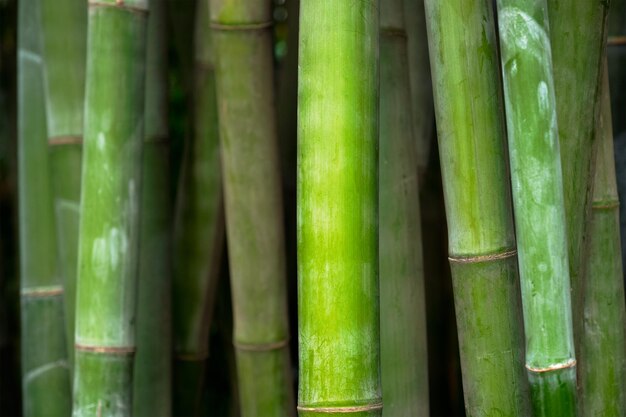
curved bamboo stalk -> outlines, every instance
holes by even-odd
[[[584,333],[581,346],[581,353],[585,359],[582,363],[580,375],[581,395],[581,416],[623,416],[626,410],[626,330],[623,324],[626,322],[623,273],[619,227],[619,208],[613,151],[613,140],[610,93],[607,64],[605,60],[601,99],[601,111],[598,124],[598,149],[595,173],[592,210],[588,227],[589,249],[585,272],[586,282],[584,318]]]
[[[137,307],[137,325],[136,329],[137,347],[133,378],[133,417],[168,417],[172,415],[171,394],[171,275],[171,222],[169,146],[167,100],[167,41],[165,0],[150,0],[150,13],[148,19],[148,32],[146,65],[145,118],[142,171],[139,259],[139,277]]]
[[[74,416],[130,416],[132,412],[132,372],[135,347],[135,314],[138,265],[139,215],[145,88],[144,72],[146,52],[147,2],[143,0],[122,2],[110,0],[93,0],[89,4],[89,25],[85,119],[85,135],[81,211],[90,215],[81,216],[79,238],[79,263],[77,287],[77,307],[74,394]]]
[[[382,416],[382,404],[380,379],[378,250],[378,1],[340,2],[332,0],[301,0],[300,17],[298,119],[298,197],[297,202],[298,242],[298,299],[300,378],[298,409],[300,416],[342,416],[347,413],[359,416]]]
[[[428,372],[423,261],[418,186],[416,148],[413,133],[416,112],[407,112],[411,107],[412,90],[408,88],[409,78],[407,51],[407,41],[402,0],[386,1],[380,13],[380,122],[379,198],[380,214],[379,237],[381,341],[381,372],[384,403],[383,416],[429,416],[428,391]]]
[[[40,51],[40,0],[19,2],[18,21],[18,143],[19,217],[21,312],[21,345],[23,412],[26,417],[47,415],[68,416],[71,411],[71,393],[64,325],[62,281],[56,256],[56,234],[54,225],[53,198],[49,175],[49,165],[46,141],[46,116],[42,61]]]
[[[425,0],[441,165],[448,227],[450,259],[453,282],[466,411],[468,415],[483,415],[526,416],[530,414],[527,380],[523,370],[523,333],[514,236],[506,161],[505,138],[500,89],[492,2],[488,0],[470,0],[460,3],[435,0]]]

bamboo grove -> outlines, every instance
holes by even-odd
[[[286,417],[520,416],[553,417],[626,417],[626,317],[622,239],[626,234],[626,211],[619,201],[626,195],[626,0],[462,0],[5,0],[0,9],[0,416],[163,417],[175,416]]]

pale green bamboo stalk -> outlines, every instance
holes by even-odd
[[[25,417],[36,417],[44,415],[69,416],[71,409],[71,393],[64,325],[62,280],[56,256],[56,234],[54,224],[53,199],[49,173],[49,165],[46,139],[47,133],[40,37],[40,0],[19,1],[18,20],[18,168],[21,314],[21,346],[23,413]]]
[[[381,365],[382,387],[384,401],[383,416],[429,416],[428,391],[428,370],[422,245],[418,188],[416,146],[412,129],[420,124],[415,119],[417,112],[409,111],[413,92],[410,88],[408,65],[404,5],[402,0],[385,1],[380,13],[380,121],[379,199],[380,213],[379,235],[381,342]]]
[[[140,215],[139,276],[136,337],[137,345],[133,379],[133,417],[168,417],[172,415],[171,393],[172,355],[171,306],[171,239],[170,164],[170,150],[168,132],[167,38],[165,0],[150,0],[150,13],[148,17],[148,32],[146,66],[145,117]]]
[[[212,320],[224,245],[224,222],[221,169],[219,147],[219,136],[213,55],[209,22],[208,1],[198,1],[195,28],[195,50],[193,130],[191,138],[185,145],[184,159],[178,193],[175,233],[175,271],[173,292],[174,350],[174,416],[197,415],[200,396],[205,376],[206,361],[209,354],[209,331]]]
[[[581,416],[626,416],[626,330],[623,324],[626,320],[619,222],[619,208],[613,151],[613,138],[608,69],[605,60],[601,97],[601,109],[597,130],[598,149],[595,173],[592,208],[588,226],[589,250],[586,261],[585,278],[584,336],[582,336],[581,353],[585,359],[582,365],[580,374],[581,396]]]
[[[233,341],[236,351],[240,401],[242,415],[264,417],[293,415],[295,410],[293,399],[289,344],[286,291],[286,274],[283,215],[278,145],[275,124],[271,2],[267,0],[211,0],[210,7],[213,46],[215,50],[217,91],[227,235],[233,305],[234,327]]]
[[[79,213],[84,100],[87,24],[87,2],[83,0],[42,1],[42,33],[47,112],[48,140],[50,148],[51,167],[50,171],[52,180],[54,197],[54,209],[58,239],[58,250],[65,294],[66,329],[69,351],[70,365],[73,361],[75,309]]]
[[[461,2],[426,0],[426,15],[433,80],[435,107],[449,239],[449,256],[453,282],[466,412],[470,416],[530,416],[530,405],[527,380],[523,366],[523,333],[514,236],[506,161],[505,139],[492,0],[465,0]]]
[[[139,216],[145,89],[146,30],[148,5],[146,0],[134,0],[123,3],[110,0],[100,0],[89,3],[89,18],[85,110],[85,134],[81,210],[85,215],[81,216],[79,238],[79,263],[77,287],[77,314],[75,343],[74,416],[130,416],[132,412],[132,372],[135,347],[136,295],[139,260]]]
[[[298,242],[298,301],[300,374],[298,407],[300,416],[381,416],[383,407],[380,386],[378,220],[378,2],[339,2],[332,0],[301,0],[300,19],[298,109],[298,195],[297,202]]]

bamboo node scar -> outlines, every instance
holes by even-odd
[[[626,36],[612,36],[607,38],[607,45],[610,46],[626,46]]]
[[[593,202],[592,205],[592,209],[601,210],[607,209],[611,209],[619,207],[620,205],[619,201],[615,200],[611,201],[601,201]]]
[[[48,143],[50,146],[67,145],[78,144],[82,144],[83,140],[82,136],[76,135],[66,135],[62,136],[57,136],[48,138]]]
[[[383,408],[383,401],[379,401],[375,403],[357,406],[326,406],[320,407],[302,406],[298,406],[297,409],[299,411],[321,413],[354,413],[370,411],[379,410]]]
[[[102,346],[84,345],[76,343],[74,348],[79,351],[95,353],[100,353],[116,355],[134,355],[135,351],[135,347],[128,346],[126,347]]]
[[[250,344],[237,342],[233,340],[233,346],[237,349],[243,351],[262,352],[276,350],[280,349],[287,346],[289,342],[289,338],[288,338],[281,341],[269,343],[257,344]]]
[[[517,249],[512,249],[492,254],[472,256],[462,256],[458,257],[454,256],[449,256],[450,262],[459,263],[477,263],[490,261],[504,259],[515,256],[517,253]]]
[[[20,291],[22,297],[30,298],[37,298],[52,297],[62,295],[64,291],[63,287],[59,286],[47,286],[43,287],[37,287],[25,288]]]
[[[406,39],[407,37],[406,31],[402,29],[389,27],[390,28],[380,28],[380,33],[381,35],[385,35],[393,37],[398,37]]]
[[[570,359],[565,362],[550,365],[546,367],[533,367],[527,364],[525,366],[528,371],[535,373],[541,373],[564,369],[575,367],[577,363],[575,359]]]
[[[268,21],[264,22],[253,23],[237,24],[223,24],[215,22],[210,22],[210,28],[215,30],[224,31],[250,31],[261,30],[269,28],[273,25],[273,21]]]
[[[114,3],[110,2],[94,0],[90,0],[88,3],[89,7],[108,7],[117,9],[121,9],[136,13],[144,14],[148,14],[149,11],[147,7],[136,6],[127,4],[122,1],[118,0]]]

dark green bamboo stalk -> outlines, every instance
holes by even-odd
[[[382,416],[382,404],[380,378],[378,250],[378,2],[339,2],[332,0],[301,0],[300,17],[298,119],[298,197],[297,201],[298,241],[298,288],[300,379],[298,408],[301,416],[342,416],[347,413],[357,416]]]
[[[585,273],[586,280],[585,285],[584,331],[581,352],[585,359],[582,365],[580,375],[582,395],[580,416],[624,416],[626,412],[626,333],[623,323],[626,322],[623,275],[619,229],[619,202],[617,192],[613,146],[613,137],[608,72],[605,60],[605,65],[601,96],[601,111],[598,124],[598,149],[595,173],[592,208],[588,227],[589,249]]]
[[[135,347],[135,305],[139,256],[139,211],[141,184],[141,166],[144,117],[147,4],[146,0],[132,0],[120,2],[98,0],[89,3],[89,25],[87,61],[85,117],[85,138],[81,208],[81,212],[89,214],[81,217],[79,239],[79,263],[77,289],[76,339],[74,391],[74,416],[130,416],[132,411],[132,372]]]
[[[290,361],[289,357],[284,234],[279,158],[275,121],[273,64],[271,23],[271,2],[267,0],[210,0],[212,36],[216,60],[216,77],[223,170],[227,237],[229,253],[234,321],[234,344],[236,353],[241,411],[243,416],[285,416],[294,414]]]
[[[523,333],[514,236],[505,152],[505,138],[499,78],[492,2],[488,0],[469,0],[461,2],[425,0],[440,153],[449,238],[449,257],[452,272],[466,411],[469,416],[529,416],[530,412],[527,380],[523,369]]]
[[[140,216],[139,275],[136,336],[137,340],[137,352],[134,366],[133,387],[133,417],[168,417],[172,415],[171,392],[171,283],[171,220],[169,151],[167,98],[167,54],[165,0],[150,0],[150,13],[148,19],[148,33],[146,67],[145,116]]]
[[[529,377],[534,416],[572,416],[576,414],[576,363],[574,347],[568,254],[562,177],[557,125],[557,110],[552,73],[552,64],[546,0],[498,0],[498,10],[513,196],[515,212],[519,264],[526,338],[526,366]]]
[[[384,405],[383,416],[429,416],[428,391],[428,373],[423,265],[419,199],[418,188],[416,148],[412,129],[420,122],[412,118],[418,112],[410,112],[412,91],[408,88],[409,80],[404,5],[402,0],[385,1],[380,13],[380,153],[379,170],[380,180],[379,201],[380,209],[379,252],[380,266],[381,364]]]
[[[582,283],[584,278],[581,271],[585,250],[583,236],[585,226],[590,209],[594,159],[594,134],[599,106],[599,96],[601,80],[601,58],[606,40],[606,18],[609,1],[574,1],[565,3],[560,0],[547,0],[549,16],[550,35],[553,57],[553,69],[562,166],[568,246],[568,251],[572,297],[574,332],[577,351],[579,347],[579,337],[582,333],[583,311]],[[581,363],[585,358],[577,357]]]
[[[186,143],[179,191],[175,231],[175,271],[173,293],[174,347],[174,415],[179,416],[197,415],[199,402],[209,350],[209,331],[211,324],[224,244],[224,227],[221,167],[220,163],[217,108],[211,38],[209,26],[208,1],[199,1],[197,5],[195,43],[195,75],[193,130],[191,140]]]
[[[53,200],[48,168],[46,117],[40,38],[40,0],[19,2],[18,21],[18,156],[21,299],[21,345],[23,412],[26,417],[47,415],[68,416],[71,410],[70,381],[64,332],[63,295],[62,281],[56,256],[56,235],[54,225]]]
[[[47,108],[48,142],[50,146],[51,174],[54,196],[54,211],[56,218],[60,263],[65,293],[66,331],[69,348],[73,346],[74,338],[76,283],[81,167],[81,156],[83,125],[87,22],[87,2],[83,0],[42,1],[42,34]],[[73,362],[73,349],[69,349],[68,356]]]

